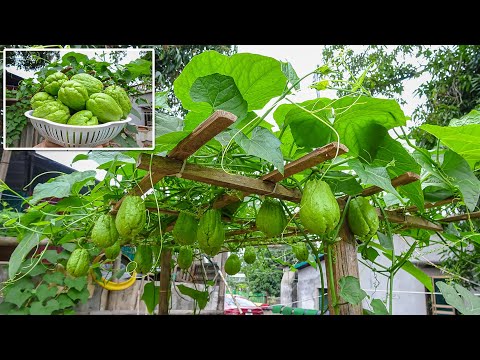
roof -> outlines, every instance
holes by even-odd
[[[295,268],[299,270],[309,266],[311,266],[308,262],[304,261],[305,262],[300,262],[294,265]],[[319,257],[320,261],[322,261],[324,260],[324,256],[322,253]]]
[[[18,86],[18,84],[23,78],[8,71],[6,71],[6,85],[9,86]]]

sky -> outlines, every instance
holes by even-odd
[[[278,60],[290,62],[300,78],[312,71],[322,64],[322,45],[238,45],[238,52],[242,53],[246,52],[259,54],[272,57]],[[79,153],[85,153],[85,151],[61,150],[63,151],[36,151],[40,154],[77,170],[92,170],[97,166],[94,161],[84,160],[71,164],[72,159]],[[421,77],[417,79],[404,81],[405,90],[402,96],[407,102],[402,108],[407,116],[411,115],[413,111],[423,100],[413,95],[414,90],[423,82],[428,79],[425,77]],[[302,82],[300,91],[296,93],[292,100],[300,102],[317,97],[316,91],[308,87],[314,82],[313,75]],[[334,97],[335,93],[332,90],[322,91],[322,96],[330,97]],[[128,57],[122,61],[128,62],[134,58],[135,54],[133,52]],[[75,49],[75,51],[87,53],[90,50],[82,49]],[[97,172],[97,177],[102,178],[104,171]],[[266,121],[274,122],[270,114]],[[359,45],[355,50],[360,51],[363,46]],[[405,61],[416,61],[412,58]],[[19,72],[18,75],[22,76]]]

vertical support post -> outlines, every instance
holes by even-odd
[[[352,276],[359,279],[359,275],[357,254],[357,250],[354,236],[350,230],[346,221],[345,220],[338,234],[341,240],[333,245],[333,261],[332,261],[334,284],[336,290],[337,298],[339,304],[339,315],[362,315],[363,312],[361,304],[355,305],[347,303],[344,299],[339,296],[339,280],[343,277],[348,276]],[[329,311],[332,316],[334,313],[331,293],[329,290],[328,295]],[[327,275],[328,287],[331,288],[330,278]],[[327,256],[326,258],[326,266],[329,267]]]
[[[11,155],[11,151],[9,150],[3,150],[3,151],[0,163],[0,180],[4,182],[5,182],[8,171]],[[2,192],[0,192],[0,200],[2,196]]]
[[[168,310],[170,290],[171,267],[172,253],[170,249],[163,249],[161,256],[161,266],[160,279],[159,300],[159,304],[158,315],[168,315]]]
[[[224,310],[225,292],[225,282],[220,277],[219,281],[218,300],[217,306],[217,310],[223,314]],[[227,256],[226,252],[220,254],[220,261],[219,272],[221,272],[223,276],[223,278],[225,278],[225,274],[224,265],[226,261]]]

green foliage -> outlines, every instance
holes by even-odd
[[[437,282],[437,285],[445,299],[448,304],[454,307],[460,312],[465,315],[480,315],[480,298],[476,296],[472,293],[460,285],[459,284],[449,285],[443,282]]]
[[[340,290],[339,295],[346,301],[351,304],[356,305],[360,303],[367,295],[365,291],[360,288],[360,283],[358,279],[352,276],[348,276],[340,278],[339,283]]]

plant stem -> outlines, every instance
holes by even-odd
[[[332,244],[328,243],[325,244],[326,248],[326,251],[328,260],[327,275],[329,278],[330,287],[329,290],[331,294],[332,302],[332,306],[334,310],[334,315],[339,315],[339,309],[337,296],[336,291],[336,287],[333,270]]]

